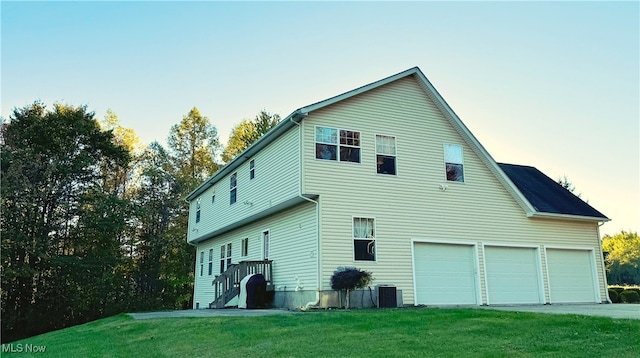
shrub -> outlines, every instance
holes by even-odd
[[[627,303],[640,303],[640,295],[637,291],[628,289],[626,290],[625,290],[620,294],[620,298],[622,302]]]
[[[612,288],[609,288],[608,291],[609,297],[612,303],[619,303],[621,302],[620,299],[618,292]]]
[[[639,295],[640,293],[640,287],[627,287],[626,290],[629,290],[637,292]]]
[[[623,287],[610,287],[610,289],[615,290],[618,295],[623,291],[626,289]]]
[[[370,272],[358,269],[353,267],[334,272],[331,278],[331,288],[335,290],[346,290],[346,303],[345,308],[349,308],[349,291],[353,290],[356,288],[363,288],[368,286],[373,279]]]

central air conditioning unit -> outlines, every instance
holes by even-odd
[[[376,285],[377,300],[377,304],[378,308],[393,308],[397,307],[397,291],[395,285]]]

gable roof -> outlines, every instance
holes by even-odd
[[[544,216],[544,214],[559,215],[568,215],[586,218],[592,218],[599,221],[610,221],[607,217],[556,182],[534,167],[501,163],[497,163],[502,170],[510,179],[518,189],[534,207],[539,214],[534,216]]]
[[[602,221],[610,221],[606,217],[589,206],[595,212],[568,210],[564,211],[591,214],[583,215],[572,213],[558,213],[551,211],[540,211],[522,191],[502,169],[464,124],[418,67],[414,67],[407,70],[330,98],[297,109],[279,123],[198,187],[184,199],[190,201],[194,199],[245,162],[262,149],[292,128],[297,125],[311,112],[385,85],[392,82],[409,76],[413,77],[444,116],[507,191],[521,207],[528,217],[542,217]],[[534,202],[537,202],[535,197],[529,194]],[[529,187],[521,183],[523,188]],[[513,176],[518,179],[523,176]]]

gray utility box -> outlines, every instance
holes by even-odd
[[[377,299],[377,306],[380,308],[393,308],[398,307],[397,302],[397,291],[395,286],[391,285],[376,285]]]

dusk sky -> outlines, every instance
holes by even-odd
[[[101,120],[108,108],[114,110],[124,127],[133,128],[145,144],[157,140],[164,144],[170,128],[195,106],[215,125],[224,144],[232,127],[243,119],[252,118],[262,109],[287,117],[293,110],[418,66],[496,161],[534,166],[555,180],[566,175],[584,199],[613,220],[601,228],[602,234],[613,234],[622,229],[640,232],[640,10],[638,2],[292,2],[1,2],[1,116],[8,120],[14,107],[22,107],[39,100],[50,106],[55,102],[87,106]]]

